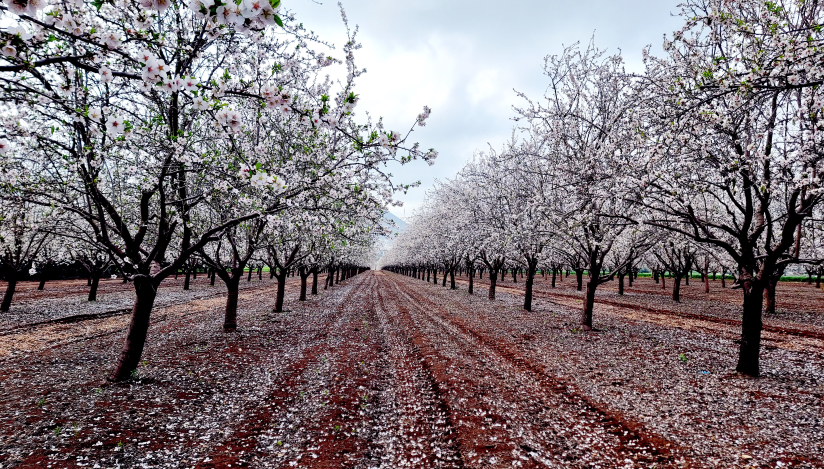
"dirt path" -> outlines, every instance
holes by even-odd
[[[386,272],[369,272],[355,277],[304,302],[297,302],[298,284],[290,281],[286,298],[289,311],[273,315],[274,284],[241,291],[238,333],[221,333],[222,297],[202,299],[157,310],[137,380],[113,386],[102,381],[118,350],[124,318],[114,317],[63,325],[60,331],[33,330],[16,334],[17,351],[4,359],[0,379],[0,465],[4,468],[94,467],[221,468],[233,467],[393,469],[404,468],[503,468],[824,467],[819,455],[824,451],[824,362],[805,349],[776,347],[768,351],[771,367],[760,380],[744,380],[730,374],[732,341],[699,324],[671,327],[672,315],[632,317],[620,306],[604,305],[602,330],[587,334],[575,333],[576,299],[557,297],[528,314],[506,287],[496,302]]]

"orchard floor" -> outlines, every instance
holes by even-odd
[[[537,284],[534,312],[521,310],[523,283],[502,282],[497,301],[487,301],[484,280],[477,281],[475,295],[468,295],[464,277],[456,290],[385,272],[366,272],[299,303],[297,279],[288,279],[287,312],[273,314],[274,284],[267,280],[250,282],[240,294],[239,331],[229,334],[221,332],[223,296],[200,280],[193,293],[175,294],[155,310],[144,359],[133,381],[114,385],[105,381],[121,345],[128,316],[120,314],[62,323],[6,319],[11,325],[0,336],[0,420],[0,464],[2,468],[133,467],[419,468],[824,467],[824,293],[806,286],[782,286],[778,315],[766,319],[761,379],[736,376],[736,293],[715,288],[707,296],[694,280],[677,305],[650,280],[642,280],[621,297],[608,286],[598,295],[594,332],[581,332],[577,325],[580,297],[567,278],[554,289],[542,279]],[[23,301],[17,315],[30,315]]]

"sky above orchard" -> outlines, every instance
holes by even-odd
[[[621,51],[629,71],[642,71],[641,49],[650,44],[654,55],[662,55],[662,37],[683,25],[681,18],[674,15],[678,0],[566,0],[496,2],[487,0],[345,0],[343,4],[351,26],[360,26],[358,38],[363,47],[356,57],[357,66],[368,70],[359,80],[356,91],[361,97],[357,110],[361,118],[367,109],[374,118],[383,117],[387,129],[406,132],[425,104],[433,109],[426,127],[417,127],[409,139],[425,148],[434,147],[441,154],[433,167],[421,162],[391,168],[396,183],[421,181],[422,185],[398,197],[405,205],[390,210],[402,218],[407,218],[421,202],[434,180],[452,177],[475,152],[500,147],[511,137],[514,112],[511,106],[523,104],[514,91],[522,91],[533,99],[541,97],[548,83],[542,72],[543,57],[560,53],[564,46],[579,41],[585,44],[594,34],[596,45],[612,54]],[[282,2],[306,27],[337,46],[334,56],[342,59],[341,46],[345,41],[345,30],[336,1],[289,0]]]

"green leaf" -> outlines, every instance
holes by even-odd
[[[274,20],[278,26],[283,27],[283,23],[281,18],[277,15],[275,15],[274,18]]]
[[[104,3],[104,0],[92,0],[91,4],[97,8],[98,13]]]

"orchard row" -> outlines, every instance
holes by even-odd
[[[472,282],[474,270],[485,269],[491,282],[489,296],[494,299],[496,276],[509,269],[524,269],[526,277],[525,310],[532,308],[532,282],[537,270],[570,269],[587,277],[580,323],[586,331],[592,328],[593,305],[599,285],[644,270],[674,276],[673,298],[678,302],[681,279],[692,271],[729,273],[743,294],[742,327],[737,372],[758,377],[764,298],[768,312],[775,312],[775,285],[784,274],[795,270],[820,275],[824,254],[824,216],[822,178],[824,167],[824,127],[822,121],[824,62],[824,5],[812,1],[768,2],[757,0],[688,0],[681,5],[684,26],[664,40],[664,57],[656,57],[644,49],[644,74],[627,73],[621,55],[607,55],[593,44],[568,46],[561,55],[546,57],[547,92],[537,99],[521,94],[524,104],[517,108],[512,140],[501,149],[477,154],[454,179],[438,184],[383,262],[383,266],[413,275],[439,268],[453,276],[456,269],[466,269]]]

